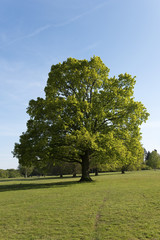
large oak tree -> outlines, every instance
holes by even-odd
[[[138,156],[139,152],[135,151],[137,147],[140,148],[140,125],[148,119],[148,114],[143,104],[134,100],[133,93],[135,82],[135,78],[128,74],[121,74],[117,77],[109,78],[109,70],[99,57],[94,57],[89,60],[79,60],[72,58],[68,58],[67,61],[52,66],[45,90],[45,98],[37,98],[37,100],[31,100],[27,111],[31,118],[27,123],[27,131],[20,136],[20,142],[15,144],[13,154],[19,159],[19,163],[23,165],[42,164],[46,164],[50,161],[58,161],[77,162],[81,164],[82,168],[82,174],[81,181],[90,181],[89,170],[91,160],[95,161],[103,162],[110,158],[123,160],[123,165],[131,159],[135,160]]]

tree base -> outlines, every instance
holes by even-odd
[[[84,177],[82,176],[79,182],[92,182],[93,180],[89,177]]]

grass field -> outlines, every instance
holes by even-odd
[[[16,240],[37,240],[41,239],[46,240],[102,240],[106,239],[117,240],[134,240],[141,239],[160,240],[160,171],[156,171],[151,171],[129,172],[123,175],[119,173],[111,173],[103,174],[97,177],[93,177],[94,181],[90,183],[78,183],[79,178],[74,178],[64,177],[63,179],[51,177],[41,178],[17,179],[0,179],[0,239],[5,240],[15,239]]]

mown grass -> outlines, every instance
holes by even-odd
[[[160,171],[142,171],[140,172],[129,172],[123,175],[119,173],[113,173],[103,174],[97,177],[93,177],[94,181],[90,183],[78,183],[78,178],[75,179],[68,177],[62,179],[58,178],[40,178],[18,179],[0,179],[0,239],[5,240],[12,239],[19,240],[37,240],[41,239],[46,240],[101,240],[105,239],[118,240],[134,240],[141,239],[160,240]]]

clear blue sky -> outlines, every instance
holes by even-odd
[[[146,124],[142,125],[143,146],[149,151],[157,149],[160,154],[160,53],[160,0],[28,0],[24,1],[20,0],[0,0],[0,169],[17,168],[18,162],[11,153],[22,132],[26,130],[26,122],[28,118],[26,112],[26,108],[30,99],[35,99],[40,96],[44,97],[44,90],[51,65],[65,60],[69,57],[81,59],[90,59],[93,55],[100,56],[106,66],[110,68],[110,76],[116,75],[126,72],[136,77],[137,82],[135,88],[135,99],[142,102],[148,110],[150,117]]]

